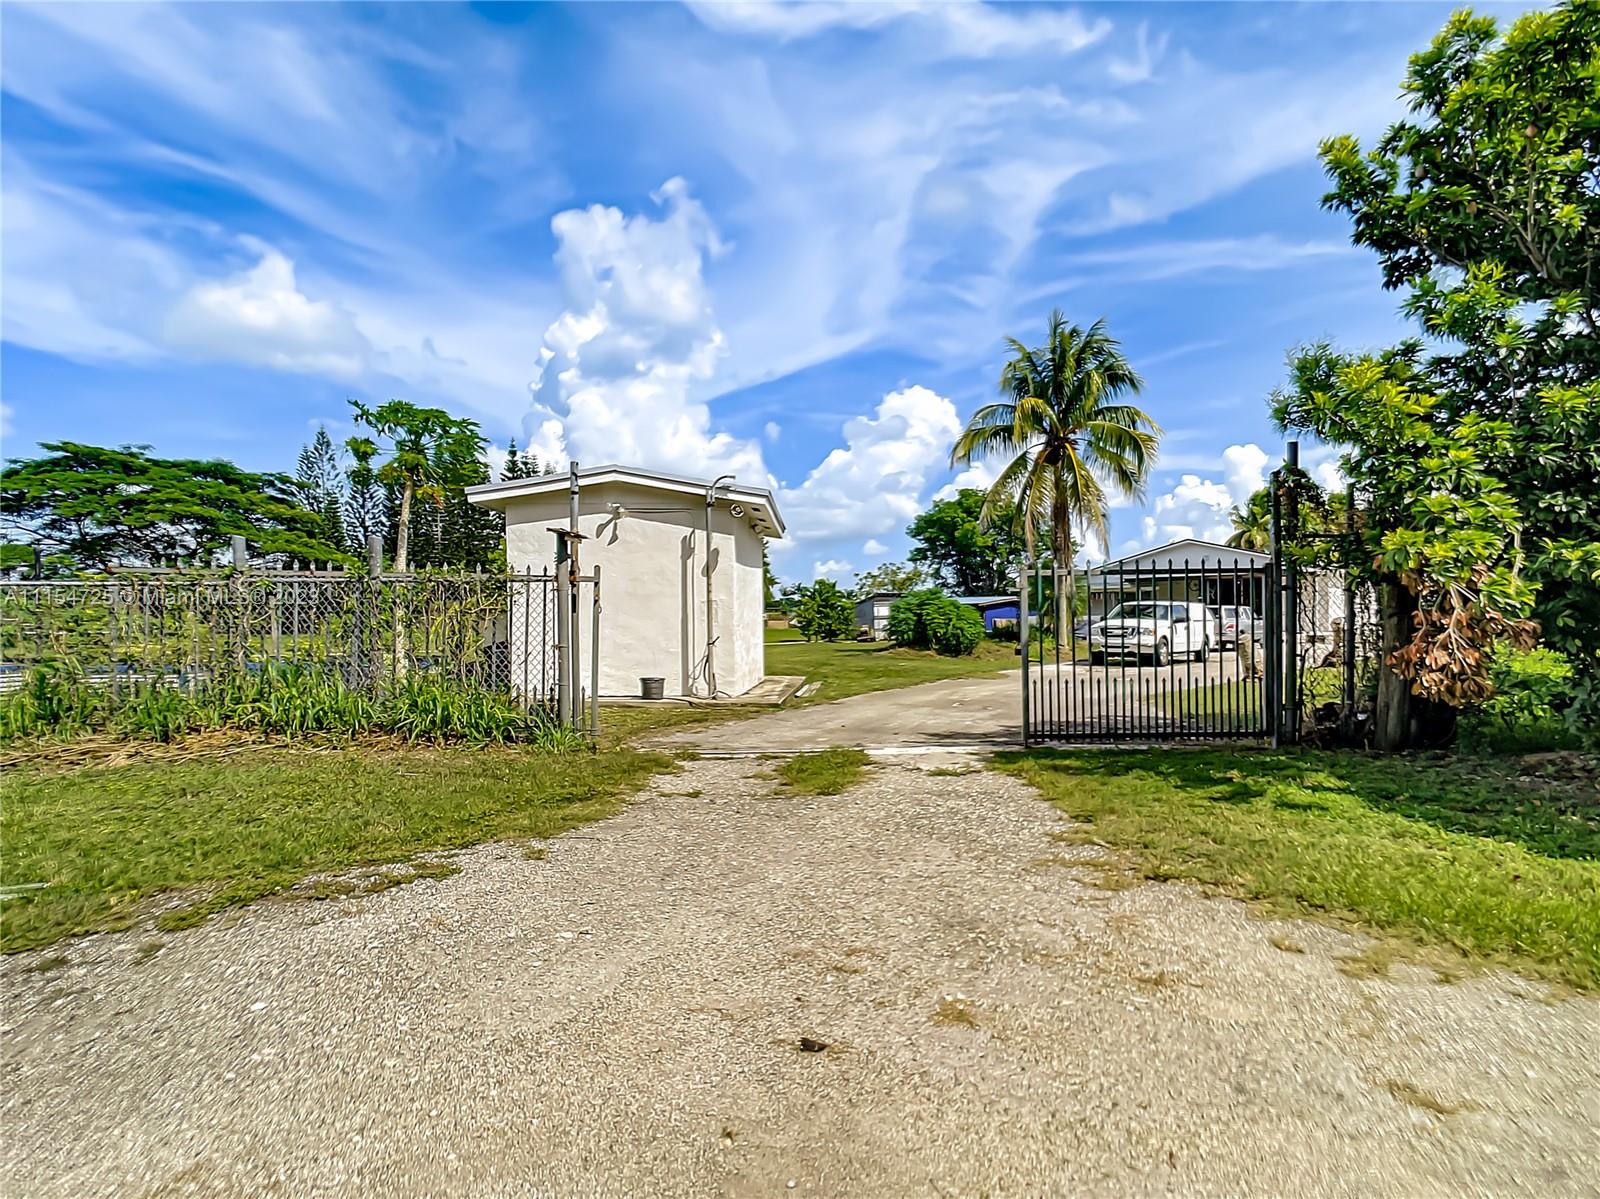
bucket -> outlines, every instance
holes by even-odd
[[[646,700],[660,700],[664,698],[664,677],[640,677],[641,697]]]

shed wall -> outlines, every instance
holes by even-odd
[[[581,491],[579,531],[584,534],[580,562],[585,573],[597,563],[602,569],[602,640],[600,688],[602,695],[638,695],[641,676],[662,676],[667,696],[703,693],[706,626],[704,503],[695,497],[619,483],[586,484]],[[711,521],[712,625],[716,635],[715,670],[718,692],[736,696],[754,687],[764,675],[762,539],[744,519],[731,516],[726,501],[718,501]],[[507,506],[506,552],[513,570],[552,570],[556,539],[550,528],[568,526],[569,497],[565,492],[514,499]],[[628,513],[618,519],[612,506],[621,505]]]

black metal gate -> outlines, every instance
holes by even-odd
[[[1358,496],[1346,491],[1343,522],[1331,518],[1337,506],[1311,484],[1299,465],[1297,444],[1290,441],[1285,465],[1271,474],[1272,550],[1260,552],[1193,542],[1154,552],[1091,569],[1057,570],[1040,562],[1025,571],[1019,590],[1024,744],[1246,740],[1276,744],[1358,745],[1366,742],[1382,655],[1377,604],[1370,584],[1357,582],[1362,551],[1355,523]],[[1315,495],[1321,520],[1306,519],[1301,496]]]
[[[1057,570],[1039,563],[1023,576],[1019,610],[1023,664],[1023,727],[1025,744],[1236,740],[1261,741],[1272,738],[1279,696],[1281,632],[1280,571],[1271,555],[1200,547],[1197,555],[1143,563],[1129,559],[1093,569]]]

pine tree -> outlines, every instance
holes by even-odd
[[[319,427],[312,443],[303,447],[299,455],[295,477],[296,489],[304,506],[318,515],[320,539],[330,545],[343,546],[346,540],[344,524],[344,473],[341,468],[338,451],[324,427]]]
[[[514,440],[510,442],[506,461],[501,473],[502,481],[537,477],[540,473],[540,466],[536,455],[530,450],[518,455],[516,444]]]
[[[365,556],[368,536],[375,534],[385,536],[388,526],[385,489],[377,482],[376,473],[369,455],[363,458],[359,456],[346,473],[347,487],[344,509],[344,525],[350,551],[355,554]]]

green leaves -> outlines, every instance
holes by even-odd
[[[999,385],[1004,400],[978,411],[951,450],[953,466],[993,456],[1011,459],[989,490],[982,521],[992,527],[1001,509],[1014,508],[1030,549],[1035,531],[1049,529],[1058,555],[1070,557],[1073,525],[1084,526],[1104,540],[1107,502],[1104,482],[1128,497],[1140,496],[1157,452],[1160,429],[1146,413],[1122,399],[1141,390],[1142,382],[1100,320],[1086,330],[1068,323],[1059,311],[1051,313],[1046,344],[1031,349],[1015,339],[1007,339],[1013,355],[1002,369]]]
[[[854,633],[856,628],[853,602],[832,580],[820,579],[809,585],[796,589],[797,605],[792,624],[810,641],[835,641]]]
[[[20,537],[67,556],[79,569],[93,570],[173,561],[209,566],[220,558],[233,535],[245,536],[257,553],[320,560],[341,560],[341,548],[322,540],[319,516],[301,504],[293,482],[282,475],[252,473],[220,460],[172,460],[157,458],[136,447],[113,449],[72,442],[43,443],[44,457],[14,461],[0,475],[0,524]]]

